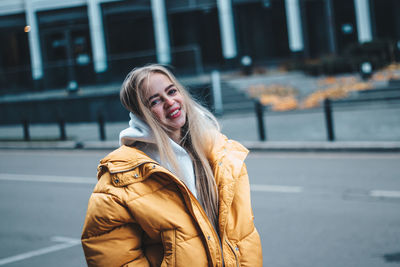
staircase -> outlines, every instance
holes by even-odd
[[[377,87],[373,89],[365,90],[356,92],[355,97],[366,99],[400,99],[400,80],[390,80],[386,86]]]
[[[225,82],[224,81],[221,85],[223,106],[223,114],[235,113],[252,112],[253,112],[254,108],[254,100],[251,99],[245,92],[241,91],[240,90]]]

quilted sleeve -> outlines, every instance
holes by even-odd
[[[90,197],[81,239],[84,252],[88,266],[149,266],[149,262],[144,255],[142,249],[142,239],[143,231],[139,225],[134,220],[122,202],[117,196],[107,193],[102,193],[94,192]]]
[[[247,165],[243,164],[238,181],[237,190],[236,194],[241,198],[239,202],[240,207],[237,207],[237,209],[243,209],[238,213],[242,214],[241,228],[247,230],[243,231],[238,230],[243,233],[243,237],[237,244],[240,255],[240,266],[256,267],[260,267],[263,265],[262,254],[262,250],[260,237],[254,225],[254,218],[251,206],[250,191],[250,187],[248,175],[246,166]],[[250,216],[250,219],[243,219]]]

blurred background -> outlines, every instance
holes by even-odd
[[[283,111],[294,110],[299,113],[321,107],[325,99],[359,98],[363,101],[342,101],[338,107],[349,106],[369,107],[379,104],[390,109],[379,115],[387,118],[385,124],[374,127],[380,133],[389,124],[396,127],[398,110],[393,111],[393,106],[398,102],[400,70],[400,4],[398,0],[194,0],[115,1],[91,0],[57,2],[41,0],[0,0],[0,124],[0,140],[47,139],[40,133],[47,132],[54,139],[83,139],[72,132],[80,132],[77,123],[97,123],[101,129],[89,138],[102,139],[117,138],[114,132],[107,134],[107,123],[127,121],[127,114],[118,101],[119,88],[126,74],[134,67],[156,62],[168,66],[199,100],[217,115],[246,114],[255,118],[257,111],[255,101],[271,112],[271,140],[293,140],[292,136],[283,134],[313,122],[310,116],[298,125],[281,125],[273,119]],[[363,135],[356,132],[339,134],[336,139],[349,140],[399,140],[400,130],[396,128],[389,134]],[[313,131],[299,135],[297,140],[325,140],[325,132],[323,124],[320,136]],[[256,124],[251,139],[260,139]],[[367,124],[383,123],[375,118]],[[360,124],[361,132],[370,131]],[[242,139],[239,133],[234,133],[234,138]],[[41,130],[34,127],[39,125],[46,127]],[[350,115],[343,120],[359,117]],[[227,133],[232,133],[231,127],[227,126]]]
[[[400,0],[102,0],[0,0],[0,266],[85,266],[80,237],[88,200],[96,181],[96,168],[100,159],[118,146],[118,133],[128,126],[129,115],[119,102],[119,90],[124,78],[132,68],[150,63],[159,63],[167,66],[199,101],[218,117],[225,135],[241,142],[252,151],[246,160],[249,173],[255,222],[263,244],[264,266],[285,267],[299,266],[354,267],[398,266],[400,262],[400,152]]]

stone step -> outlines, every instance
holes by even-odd
[[[225,114],[229,113],[242,112],[248,112],[254,110],[254,101],[243,91],[225,82],[221,84],[223,107],[223,113]]]
[[[237,103],[232,103],[224,104],[223,107],[223,112],[224,114],[240,112],[244,112],[248,113],[250,112],[254,112],[254,102],[235,102]]]

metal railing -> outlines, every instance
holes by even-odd
[[[326,139],[327,141],[331,142],[336,140],[335,134],[334,119],[333,111],[335,106],[346,106],[353,105],[357,103],[366,103],[386,101],[396,101],[400,100],[400,95],[395,96],[391,95],[387,96],[383,95],[380,97],[373,97],[375,98],[368,97],[364,97],[351,99],[333,100],[328,98],[323,101],[322,109],[325,123]],[[260,141],[267,141],[267,130],[264,119],[265,107],[260,101],[256,100],[254,106],[257,121],[258,135]]]
[[[98,126],[99,139],[104,142],[107,138],[106,139],[105,121],[104,117],[101,115],[99,115],[96,122]],[[65,124],[65,120],[61,119],[60,119],[56,122],[59,129],[59,140],[63,141],[67,140],[67,134]],[[21,121],[23,129],[23,140],[26,141],[30,141],[32,140],[30,132],[30,124],[28,120],[25,119]],[[51,124],[50,122],[47,124]]]

